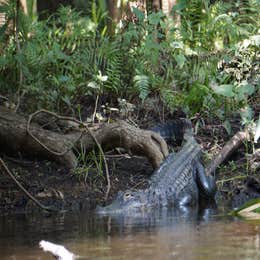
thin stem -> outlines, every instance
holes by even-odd
[[[93,124],[94,123],[96,115],[98,102],[99,100],[99,93],[96,98],[94,110],[92,120]]]
[[[16,8],[15,25],[15,39],[17,47],[17,51],[19,56],[21,55],[21,48],[19,40],[19,17],[20,1],[18,0],[16,2]],[[22,66],[21,60],[19,60],[19,81],[17,95],[18,95],[16,109],[15,107],[15,112],[17,111],[20,105],[21,96],[20,94],[23,81],[23,77]]]

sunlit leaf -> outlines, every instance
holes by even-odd
[[[154,25],[158,25],[159,24],[162,17],[164,16],[162,12],[158,12],[156,13],[152,13],[148,16],[148,20],[150,24]]]
[[[179,54],[175,56],[175,59],[179,67],[182,68],[184,65],[186,61],[186,60],[185,56],[183,54]]]
[[[170,46],[175,49],[184,49],[184,45],[183,42],[179,41],[174,41],[170,43]]]
[[[138,20],[138,21],[142,22],[143,21],[145,17],[144,13],[137,8],[134,7],[133,10],[133,12],[136,16]]]
[[[256,126],[254,138],[254,141],[256,144],[260,136],[260,115]]]
[[[246,106],[240,110],[240,115],[242,120],[242,124],[246,124],[248,123],[252,120],[253,116],[253,111],[251,107],[250,106]]]
[[[95,82],[89,82],[87,86],[93,89],[100,89],[100,85]]]
[[[69,97],[68,96],[64,96],[63,98],[62,96],[62,100],[69,106],[71,106],[71,101]]]
[[[96,115],[95,115],[99,122],[100,121],[105,121],[106,119],[107,118],[103,117],[101,113],[96,113]]]
[[[67,76],[62,75],[58,77],[58,80],[61,82],[65,82],[69,81],[70,78]]]
[[[233,97],[234,95],[233,89],[233,85],[227,84],[222,84],[224,85],[212,86],[212,87],[215,93],[220,94],[218,95],[222,95],[226,97]]]
[[[258,198],[249,201],[243,205],[238,209],[232,212],[231,211],[231,215],[235,215],[243,217],[249,219],[260,220],[260,198]]]
[[[256,88],[252,85],[250,84],[242,84],[244,85],[240,85],[237,89],[237,92],[236,99],[239,101],[243,100],[248,96],[252,95],[254,93],[255,89]]]
[[[225,120],[223,124],[223,125],[225,129],[230,136],[231,133],[231,126],[230,121],[226,120]]]
[[[252,37],[251,35],[251,40],[255,46],[260,46],[260,35],[253,35]]]
[[[220,20],[224,20],[229,23],[233,22],[232,21],[231,17],[229,15],[225,14],[222,14],[216,17],[214,22],[216,23],[220,21]]]

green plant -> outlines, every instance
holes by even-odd
[[[251,103],[250,98],[257,90],[256,78],[257,70],[257,46],[245,48],[240,51],[236,44],[253,36],[259,27],[259,10],[257,1],[247,1],[241,5],[236,2],[228,4],[217,1],[211,6],[207,0],[179,1],[174,8],[174,12],[180,15],[180,23],[173,28],[172,21],[161,12],[145,14],[136,8],[132,9],[137,20],[124,22],[124,26],[112,36],[106,35],[107,17],[104,1],[100,0],[98,4],[94,1],[88,12],[89,16],[85,16],[71,9],[61,7],[56,14],[47,21],[38,22],[32,19],[26,23],[22,23],[23,15],[19,16],[21,18],[18,37],[21,51],[17,50],[17,37],[12,33],[8,40],[0,58],[0,80],[1,88],[14,93],[19,89],[25,100],[35,100],[32,106],[46,107],[50,109],[61,111],[68,106],[71,111],[83,96],[93,96],[96,100],[96,106],[101,95],[131,99],[138,97],[144,102],[148,96],[158,93],[171,111],[180,106],[191,116],[197,113],[204,114],[216,113],[220,110],[222,115],[235,111]],[[3,10],[11,20],[17,12],[15,2],[10,0]],[[98,79],[98,75],[107,76],[104,81]],[[19,80],[21,73],[24,79]],[[238,59],[234,61],[234,54]],[[222,59],[224,63],[220,66]],[[226,120],[224,116],[220,119]]]
[[[249,220],[260,220],[260,199],[252,199],[244,204],[239,208],[229,213],[231,214],[229,215],[241,217],[246,219]]]
[[[242,124],[249,124],[253,119],[254,112],[252,106],[250,105],[254,103],[254,93],[256,97],[260,90],[260,80],[258,71],[259,67],[258,61],[260,53],[259,54],[260,39],[260,35],[253,35],[243,41],[238,43],[231,54],[232,58],[227,58],[219,63],[220,74],[219,75],[219,80],[224,80],[229,84],[223,84],[217,85],[213,87],[214,92],[220,95],[225,97],[232,105],[235,109],[240,111],[241,119]]]
[[[88,153],[87,154],[85,149],[83,147],[78,153],[78,165],[74,172],[77,177],[85,182],[89,179],[91,182],[95,183],[97,179],[105,180],[105,177],[103,173],[104,170],[103,165],[103,160],[102,156],[100,152],[98,153],[94,151]]]
[[[0,59],[0,68],[1,88],[10,90],[10,85],[15,93],[19,87],[27,99],[34,98],[37,102],[38,106],[61,111],[65,105],[71,107],[78,95],[84,94],[88,93],[88,82],[99,70],[103,71],[103,66],[106,66],[106,55],[109,55],[110,45],[105,37],[99,38],[98,32],[96,32],[96,24],[89,18],[80,17],[80,14],[68,8],[61,7],[53,20],[52,16],[47,22],[34,22],[26,29],[31,33],[25,33],[25,29],[18,34],[20,49],[18,53],[17,48],[17,42],[14,35],[10,37],[9,41]],[[5,7],[15,11],[14,1],[10,1]],[[23,76],[23,80],[20,85],[18,79],[20,70]],[[10,13],[10,19],[12,18]]]

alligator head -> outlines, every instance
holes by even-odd
[[[104,207],[97,207],[97,213],[101,214],[114,213],[121,213],[131,211],[131,212],[136,211],[141,211],[146,207],[147,201],[146,191],[141,190],[139,191],[132,191],[128,190],[130,191],[124,191],[126,192],[119,191],[117,196],[113,201],[112,203]]]

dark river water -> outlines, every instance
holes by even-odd
[[[253,222],[219,215],[219,212],[208,210],[184,210],[179,211],[173,210],[161,210],[156,212],[134,216],[96,216],[91,213],[69,214],[47,217],[40,216],[22,215],[11,217],[0,217],[0,259],[53,259],[50,255],[40,250],[37,243],[42,239],[63,245],[83,259],[260,259],[260,222]]]

